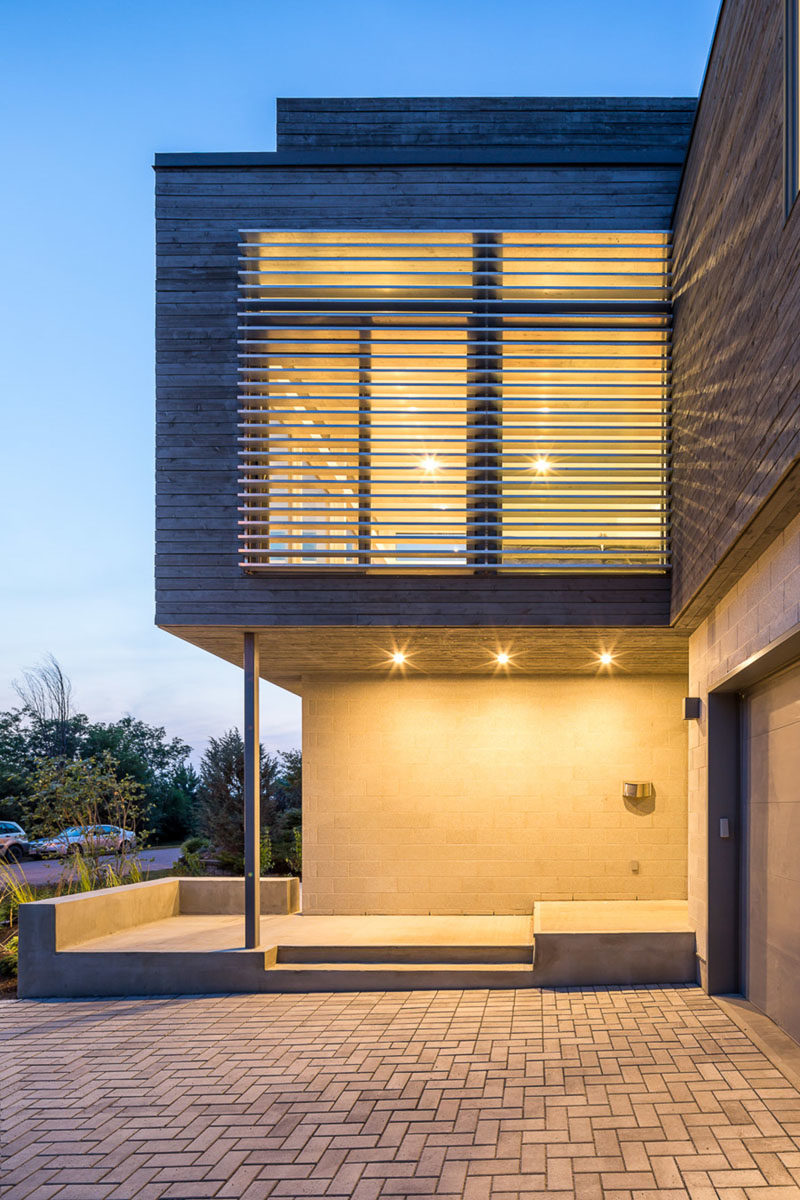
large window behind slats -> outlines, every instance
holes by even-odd
[[[242,235],[240,280],[241,562],[250,571],[274,567],[362,570],[661,571],[668,566],[669,238],[662,233],[247,232]]]

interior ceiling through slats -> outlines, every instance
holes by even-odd
[[[670,247],[666,233],[243,232],[240,266],[240,561],[248,572],[275,567],[359,570],[662,571],[668,567]]]

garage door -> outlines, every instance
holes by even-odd
[[[744,911],[746,996],[793,1037],[800,1041],[800,664],[796,664],[754,688],[745,701],[745,770],[748,826]]]

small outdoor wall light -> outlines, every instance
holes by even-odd
[[[506,651],[501,651],[496,654],[495,658],[498,665],[508,665],[510,661],[510,656]]]
[[[603,651],[599,656],[599,661],[601,665],[608,666],[612,664],[614,660],[613,655],[607,651]]]
[[[403,665],[406,661],[406,655],[402,651],[398,650],[393,652],[391,656],[391,661],[396,665]]]
[[[622,794],[624,799],[629,800],[637,800],[650,799],[653,797],[654,791],[652,783],[647,781],[624,781],[622,787]]]
[[[685,720],[698,719],[701,714],[701,699],[698,697],[685,697],[683,701],[684,717]]]

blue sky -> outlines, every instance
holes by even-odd
[[[275,96],[420,95],[697,95],[719,6],[717,0],[477,0],[233,0],[3,1],[0,61],[4,186],[0,191],[0,240],[2,244],[0,395],[2,399],[0,561],[0,709],[15,703],[10,680],[52,650],[73,679],[78,707],[100,720],[128,713],[162,725],[200,750],[206,739],[240,721],[240,672],[154,628],[152,621],[153,296],[152,159],[154,151],[272,150]],[[299,744],[299,700],[266,684],[262,692],[264,742],[279,749]]]

